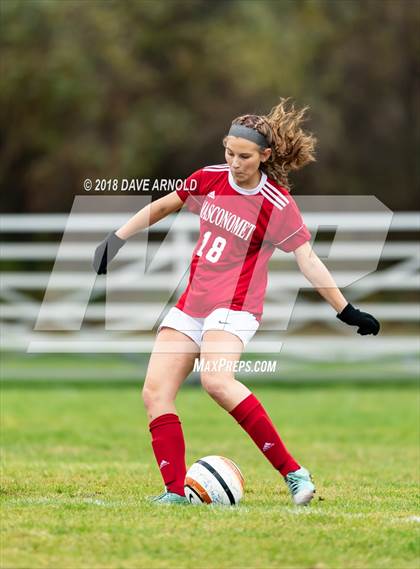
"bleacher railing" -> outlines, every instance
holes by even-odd
[[[142,236],[131,241],[122,249],[108,278],[97,277],[90,268],[93,251],[103,235],[126,221],[128,214],[76,214],[68,225],[68,215],[4,215],[0,217],[2,270],[1,281],[1,350],[26,352],[133,353],[150,351],[158,323],[185,285],[193,247],[198,235],[198,218],[186,212],[162,244],[162,238],[174,223],[174,217],[168,218],[150,228],[149,238]],[[297,268],[293,255],[277,251],[272,258],[262,326],[246,351],[255,353],[277,351],[283,342],[283,353],[310,358],[330,359],[357,350],[357,357],[369,357],[381,354],[412,353],[418,350],[419,340],[415,330],[420,314],[417,292],[419,287],[420,248],[415,236],[420,227],[420,213],[398,213],[393,215],[385,243],[375,240],[376,214],[320,212],[305,214],[305,222],[316,235],[314,247],[318,255],[324,259],[339,284],[353,283],[343,289],[346,298],[377,317],[383,323],[383,333],[367,342],[337,320],[334,311],[320,297],[308,295],[309,285]],[[330,259],[332,228],[338,225],[346,229],[346,238],[334,244],[334,258]],[[367,274],[361,277],[365,265]],[[316,329],[308,331],[310,325]]]

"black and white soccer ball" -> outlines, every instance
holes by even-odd
[[[185,495],[191,504],[199,504],[237,505],[243,496],[244,482],[243,476],[239,468],[234,462],[227,458],[220,456],[207,456],[198,460],[188,469],[185,480]]]

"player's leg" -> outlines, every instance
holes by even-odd
[[[261,451],[277,470],[284,476],[300,467],[287,450],[263,406],[247,387],[236,379],[233,371],[235,362],[240,359],[243,348],[242,340],[227,331],[211,330],[204,333],[201,349],[201,360],[207,363],[201,375],[202,386],[216,402],[232,415],[253,440]],[[223,349],[228,346],[229,352],[217,352],[211,351],[219,345]],[[219,368],[219,362],[226,362],[226,365]]]
[[[158,333],[150,359],[142,394],[150,423],[149,427],[152,438],[152,447],[167,491],[157,499],[159,503],[180,502],[180,497],[184,496],[184,482],[186,470],[185,457],[185,443],[180,420],[175,407],[175,398],[180,387],[192,369],[195,357],[199,354],[199,347],[193,340],[178,330],[163,327]]]
[[[260,402],[251,391],[234,377],[234,363],[240,359],[244,344],[238,337],[229,332],[218,330],[209,330],[204,333],[201,348],[201,360],[207,363],[201,375],[202,386],[218,404],[231,414],[252,439],[273,466],[284,478],[296,504],[306,504],[312,499],[315,489],[311,481],[309,473],[297,463],[288,451],[268,414]],[[220,367],[219,362],[227,363]],[[220,351],[216,352],[219,345]]]
[[[175,402],[177,392],[193,368],[194,362],[199,353],[199,347],[195,342],[180,331],[165,327],[158,332],[150,358],[142,393],[144,404],[150,421],[166,413],[176,413]]]

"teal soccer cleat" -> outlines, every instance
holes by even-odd
[[[288,473],[284,478],[295,505],[304,506],[308,504],[314,496],[316,490],[310,474],[305,468],[301,467],[301,468],[293,472]]]
[[[165,491],[161,495],[154,497],[149,500],[152,504],[159,505],[188,505],[189,503],[186,497],[172,492]]]

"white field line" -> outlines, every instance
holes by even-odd
[[[349,519],[366,519],[373,518],[377,519],[378,512],[364,513],[337,512],[311,508],[288,507],[284,508],[280,507],[273,507],[269,508],[262,506],[253,507],[249,506],[230,507],[222,506],[211,506],[206,508],[212,515],[225,513],[241,515],[245,513],[252,513],[257,510],[261,510],[265,513],[280,513],[308,517],[342,518]],[[35,498],[30,497],[26,498],[13,498],[7,501],[10,505],[49,505],[53,506],[68,505],[89,505],[110,508],[117,508],[135,506],[145,502],[144,498],[137,500],[106,500],[92,497],[80,498],[53,498],[41,497]],[[415,515],[405,516],[397,516],[389,517],[387,512],[383,512],[384,516],[384,520],[393,523],[420,523],[420,516]]]
[[[65,497],[61,498],[36,497],[38,498],[29,497],[27,498],[15,498],[5,501],[5,504],[16,505],[29,505],[40,506],[45,505],[50,506],[73,505],[90,505],[113,508],[114,507],[124,507],[133,506],[138,504],[137,500],[128,501],[124,500],[114,501],[91,497],[81,498],[69,498]]]

